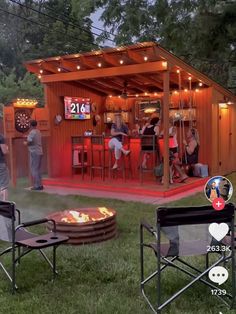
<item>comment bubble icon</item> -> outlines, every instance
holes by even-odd
[[[210,280],[213,282],[218,284],[221,285],[225,282],[227,281],[228,277],[228,273],[227,269],[221,266],[216,266],[210,270],[208,275]]]

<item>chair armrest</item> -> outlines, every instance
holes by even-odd
[[[30,221],[22,223],[16,227],[15,231],[16,231],[21,228],[29,227],[30,226],[34,226],[40,224],[46,223],[48,222],[52,222],[53,224],[53,232],[55,232],[56,228],[56,224],[54,220],[53,219],[41,218],[43,219],[39,219],[32,221]]]
[[[151,226],[148,222],[144,221],[141,221],[141,225],[140,223],[141,228],[145,228],[148,232],[155,236],[156,236],[156,230],[152,227],[154,226]]]
[[[22,223],[21,222],[21,215],[20,210],[16,208],[15,211],[17,212],[18,216],[18,224]]]

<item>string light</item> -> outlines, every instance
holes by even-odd
[[[199,89],[195,89],[196,92],[199,92]]]
[[[163,67],[167,67],[167,62],[165,61],[163,61],[162,64]]]
[[[42,74],[43,72],[43,70],[41,68],[39,72]]]
[[[198,85],[201,87],[203,86],[203,83],[201,82],[200,81]]]
[[[180,70],[178,68],[176,72],[179,74],[180,72]]]
[[[148,57],[146,56],[144,56],[144,60],[145,62],[148,61]]]
[[[42,76],[39,74],[38,77],[40,80]]]
[[[119,62],[121,65],[124,63],[124,60],[121,59]]]
[[[137,94],[134,96],[139,97],[139,95]]]
[[[59,67],[57,68],[58,72],[61,72],[61,68]]]
[[[77,65],[76,69],[77,67],[77,70],[80,70],[81,66],[80,68],[80,65]]]
[[[175,89],[174,94],[178,94],[178,91],[176,90]]]
[[[186,88],[185,87],[184,92],[188,92],[188,89]]]
[[[102,64],[100,62],[97,64],[99,68],[100,66],[101,68]]]
[[[18,98],[13,102],[13,106],[16,107],[22,107],[31,108],[35,108],[38,102],[36,99],[22,99]]]
[[[149,93],[145,92],[145,96],[149,95],[147,94]]]
[[[112,95],[109,95],[109,98],[112,98]]]
[[[154,95],[155,96],[159,95],[155,92]]]
[[[190,77],[189,75],[188,80],[191,81],[192,79],[191,75]]]

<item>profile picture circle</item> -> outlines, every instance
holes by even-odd
[[[226,178],[222,176],[214,176],[208,180],[205,186],[204,190],[206,198],[211,202],[212,202],[217,198],[221,198],[226,202],[228,202],[232,196],[233,192],[233,186],[231,182]]]

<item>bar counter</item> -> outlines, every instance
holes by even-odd
[[[133,179],[138,179],[139,177],[140,158],[141,144],[141,136],[127,136],[127,139],[129,143],[129,148],[131,152],[130,155],[131,161],[132,175]],[[89,166],[91,163],[91,136],[77,136],[79,137],[84,139],[84,146],[85,150],[87,153],[86,164]],[[108,157],[109,149],[108,144],[110,140],[113,137],[109,136],[104,136],[105,159],[106,168],[107,166],[108,168]],[[163,140],[157,138],[157,147],[159,147],[160,152],[163,152]],[[77,150],[81,149],[78,147],[81,145],[76,146],[74,143],[74,147],[71,149]],[[127,147],[125,143],[123,148],[127,149]],[[76,138],[76,136],[73,136],[73,138]],[[99,160],[95,161],[99,163]],[[94,136],[98,136],[100,135],[96,135]],[[95,157],[97,160],[98,158]],[[99,145],[96,146],[99,147]]]

